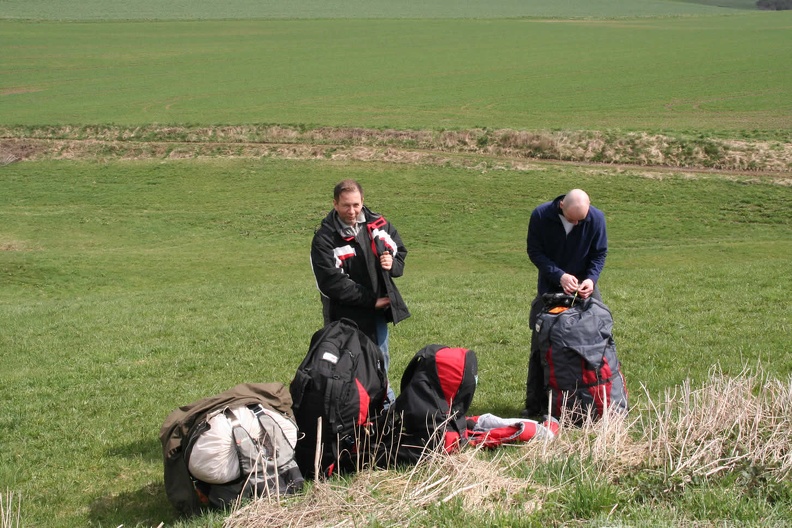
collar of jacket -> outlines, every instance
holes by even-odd
[[[329,214],[327,218],[333,228],[343,239],[348,240],[354,239],[357,233],[353,228],[343,223],[334,209]],[[371,222],[380,218],[380,214],[373,212],[364,205],[358,218],[358,229],[366,229],[366,224]],[[359,220],[363,218],[362,222]]]
[[[558,216],[563,216],[563,212],[560,206],[560,202],[564,199],[566,195],[561,195],[552,201],[554,211],[558,214],[554,215],[551,215],[551,218],[560,224],[564,224]],[[577,223],[590,222],[590,210],[586,217]]]

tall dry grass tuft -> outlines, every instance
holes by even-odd
[[[588,417],[580,428],[572,428],[569,417],[562,416],[562,434],[537,457],[536,451],[527,452],[520,462],[533,465],[562,457],[574,456],[584,464],[591,465],[603,475],[610,475],[616,480],[620,475],[644,471],[661,476],[667,488],[684,486],[692,482],[716,478],[730,472],[750,467],[754,471],[761,471],[764,481],[780,483],[789,478],[792,471],[792,376],[786,382],[767,377],[760,372],[744,371],[736,377],[725,376],[714,366],[707,382],[700,388],[694,389],[689,381],[673,389],[667,390],[661,400],[656,402],[646,393],[646,403],[629,414],[607,413],[602,420],[596,421]]]
[[[7,489],[5,493],[0,492],[0,528],[18,528],[22,526],[21,521],[21,495],[18,494],[15,501],[14,493]]]
[[[428,453],[419,464],[406,469],[379,470],[365,469],[348,480],[316,480],[304,496],[279,501],[261,499],[235,511],[224,524],[224,528],[260,528],[276,526],[315,527],[375,525],[386,526],[420,525],[427,508],[456,500],[462,501],[465,509],[483,514],[500,512],[504,507],[530,512],[540,506],[539,502],[525,501],[528,490],[536,487],[530,481],[506,476],[503,472],[504,463],[499,456],[487,461],[479,456],[476,448],[451,456],[440,451]]]
[[[528,451],[527,454],[532,464],[539,464],[562,457],[574,457],[594,466],[600,472],[617,472],[640,463],[643,458],[641,445],[633,440],[635,425],[640,418],[636,413],[630,414],[613,410],[607,411],[600,420],[590,414],[586,415],[581,422],[579,415],[573,416],[569,410],[563,408],[560,419],[562,433],[540,453]]]
[[[700,389],[694,390],[688,381],[678,388],[666,392],[664,401],[655,404],[650,400],[647,410],[641,414],[647,453],[647,463],[660,468],[668,478],[679,478],[684,483],[695,477],[710,477],[747,465],[762,468],[766,479],[779,482],[788,477],[792,468],[792,377],[785,382],[768,378],[761,373],[750,373],[745,371],[736,377],[725,377],[716,367],[711,371],[709,382]]]

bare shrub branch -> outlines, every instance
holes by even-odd
[[[0,493],[0,528],[18,528],[22,526],[21,521],[21,495],[18,494],[15,501],[14,493],[7,489],[5,493],[6,494]]]

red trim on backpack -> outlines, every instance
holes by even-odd
[[[542,424],[545,428],[549,429],[554,435],[557,435],[560,429],[560,425],[558,421],[553,419],[549,419],[542,423]]]
[[[465,365],[465,355],[467,350],[463,348],[444,348],[437,351],[435,359],[438,377],[445,400],[449,406],[449,410],[463,380]]]
[[[364,425],[367,423],[368,415],[368,411],[370,404],[370,396],[360,381],[356,377],[355,381],[359,397],[359,404],[357,425]]]
[[[555,437],[558,433],[560,425],[556,419],[548,419],[541,424],[532,420],[522,420],[518,423],[502,427],[493,428],[485,431],[468,429],[468,433],[469,443],[474,446],[480,445],[485,448],[490,449],[498,447],[504,444],[512,444],[526,442],[534,438],[540,425],[552,433]],[[478,424],[479,415],[471,417],[466,417],[469,423]]]
[[[602,399],[600,395],[600,386],[597,384],[598,380],[595,371],[589,368],[585,360],[581,359],[581,365],[582,375],[581,380],[586,387],[594,402],[597,413],[600,417],[602,414]]]
[[[446,431],[444,438],[444,449],[446,453],[453,453],[459,448],[460,444],[460,435],[453,431]]]
[[[603,358],[603,365],[600,371],[601,375],[599,379],[608,381],[597,385],[598,379],[595,371],[586,367],[585,361],[583,364],[583,382],[588,386],[588,390],[593,399],[598,415],[602,416],[611,402],[612,376],[612,372],[606,358]],[[603,386],[605,395],[603,399]]]
[[[485,448],[494,448],[504,444],[522,442],[529,440],[536,434],[536,424],[526,420],[523,428],[518,424],[491,429],[484,432],[472,431],[468,431],[469,443],[474,446],[481,445]]]
[[[208,496],[201,491],[201,490],[196,487],[195,486],[195,491],[198,497],[200,503],[205,506],[209,504],[209,500]]]
[[[605,386],[605,401],[603,401],[603,411],[607,411],[607,409],[610,405],[612,401],[611,393],[612,391],[612,380],[613,376],[611,368],[606,357],[603,357],[603,365],[601,369],[601,373],[602,379],[608,380]],[[602,396],[602,391],[598,391],[601,398]]]

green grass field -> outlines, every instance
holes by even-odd
[[[600,0],[593,2],[582,0],[568,0],[561,2],[548,2],[541,0],[504,0],[474,1],[442,0],[431,2],[422,2],[418,0],[354,0],[345,2],[313,0],[274,0],[263,2],[252,0],[232,0],[220,3],[207,0],[175,1],[164,4],[153,0],[131,0],[124,2],[108,2],[104,0],[82,0],[65,5],[49,0],[5,0],[0,6],[0,17],[16,19],[77,20],[248,19],[254,18],[281,19],[332,18],[488,18],[543,17],[541,18],[660,16],[679,16],[730,13],[732,8],[751,10],[757,8],[752,0],[699,0],[687,2],[660,0]]]
[[[658,179],[609,171],[589,175],[571,167],[520,172],[487,172],[364,164],[219,160],[209,161],[114,163],[51,162],[14,164],[1,168],[0,305],[3,385],[1,483],[23,496],[23,517],[31,524],[52,526],[125,525],[153,526],[174,520],[163,493],[157,431],[170,409],[245,381],[289,381],[322,319],[307,255],[313,228],[329,207],[329,192],[336,179],[357,176],[368,190],[369,203],[394,221],[410,249],[407,272],[399,284],[415,316],[393,329],[393,371],[396,378],[417,349],[434,342],[473,348],[480,358],[480,383],[471,412],[514,416],[521,408],[529,333],[526,320],[536,274],[523,252],[526,223],[531,207],[578,184],[608,213],[611,253],[600,286],[615,315],[617,346],[637,406],[642,400],[642,384],[655,396],[687,379],[701,384],[716,363],[730,376],[761,366],[780,379],[791,374],[789,290],[782,277],[792,255],[791,190],[769,181],[731,181],[716,177]]]
[[[595,20],[343,20],[131,22],[25,22],[0,20],[3,52],[0,56],[0,120],[7,125],[104,124],[220,124],[271,123],[339,126],[450,129],[480,127],[536,130],[551,129],[694,131],[739,137],[747,133],[763,137],[792,123],[792,59],[788,53],[790,13],[768,12],[736,16]]]
[[[608,217],[610,254],[599,286],[615,318],[615,336],[636,417],[650,419],[650,402],[685,383],[702,386],[718,371],[736,378],[758,371],[787,385],[792,371],[789,262],[792,257],[792,188],[787,174],[732,174],[526,162],[519,168],[494,162],[468,165],[347,161],[278,159],[274,156],[117,159],[109,146],[101,159],[13,161],[27,131],[74,124],[83,142],[91,143],[90,125],[140,126],[166,135],[171,128],[254,123],[288,123],[298,129],[320,126],[442,130],[478,127],[528,130],[667,131],[696,138],[775,139],[769,148],[788,151],[792,113],[789,14],[756,12],[749,0],[678,2],[657,0],[438,2],[151,2],[0,0],[0,124],[13,133],[0,139],[0,321],[0,528],[17,526],[5,512],[18,509],[22,526],[223,526],[222,513],[180,521],[165,498],[158,430],[170,410],[244,381],[290,381],[322,319],[308,255],[313,230],[330,207],[332,186],[343,177],[357,177],[367,190],[367,204],[394,222],[409,248],[406,274],[398,282],[414,316],[393,329],[391,379],[396,381],[415,351],[432,342],[471,348],[479,355],[479,385],[471,412],[514,416],[522,408],[529,339],[527,316],[537,276],[524,251],[527,223],[531,208],[574,187],[584,187]],[[422,525],[541,526],[556,524],[747,526],[792,525],[792,489],[788,479],[774,480],[778,465],[732,467],[703,477],[645,464],[615,477],[583,454],[552,459],[538,466],[513,460],[528,450],[513,451],[509,473],[532,488],[521,500],[545,505],[536,512],[506,501],[491,516],[467,512],[456,502],[428,507]],[[375,513],[352,520],[360,525],[381,526]]]

